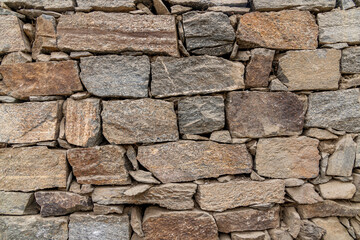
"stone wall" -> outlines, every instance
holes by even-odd
[[[251,0],[96,0],[0,0],[0,240],[65,240],[93,239],[110,240],[288,240],[337,240],[360,239],[360,90],[360,28],[360,2],[356,0]]]

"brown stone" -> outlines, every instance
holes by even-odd
[[[248,231],[264,230],[278,227],[280,223],[280,215],[279,217],[280,207],[278,206],[272,208],[263,210],[259,210],[250,208],[242,208],[230,210],[224,212],[218,213],[214,213],[214,217],[216,221],[219,231],[227,233],[239,231],[239,232]]]
[[[284,201],[285,189],[284,181],[280,180],[270,180],[261,182],[257,181],[238,180],[236,181],[232,181],[225,183],[211,183],[198,186],[198,190],[195,196],[195,198],[201,209],[208,211],[223,211],[227,209],[235,208],[241,206],[247,206],[256,204],[275,203],[281,203]]]
[[[315,18],[309,11],[287,10],[278,12],[254,12],[242,15],[238,26],[237,35],[237,42],[240,48],[262,47],[266,48],[283,50],[302,49],[317,49],[318,27]]]
[[[297,240],[321,240],[323,235],[327,232],[322,228],[318,226],[312,222],[308,220],[304,220],[302,225],[300,229],[300,231],[297,237]]]
[[[42,217],[55,216],[59,216],[68,214],[77,211],[87,211],[92,210],[93,206],[90,198],[86,196],[84,196],[74,193],[59,191],[41,191],[35,193],[36,202],[40,205],[41,208],[40,213]]]
[[[101,121],[100,116],[101,108],[99,99],[94,99],[90,98],[82,100],[77,101],[70,98],[66,101],[66,117],[65,130],[66,140],[71,144],[79,146],[87,147],[91,147],[96,145],[101,142]]]
[[[27,147],[25,148],[0,148],[0,174],[1,178],[0,185],[0,190],[11,191],[32,191],[41,189],[61,187],[59,188],[65,188],[68,174],[68,168],[66,158],[66,151],[62,150],[51,150],[46,147]]]
[[[360,214],[360,205],[356,203],[349,203],[337,202],[329,200],[324,200],[323,202],[319,202],[314,204],[304,205],[298,205],[297,208],[298,212],[302,218],[326,217],[336,216],[343,217],[354,217],[358,214]]]
[[[308,183],[298,187],[286,188],[286,191],[289,196],[298,203],[301,204],[312,204],[323,201],[323,200],[315,190],[314,186],[312,184]]]
[[[297,212],[295,208],[296,207],[284,207],[282,211],[282,215],[283,221],[286,225],[288,229],[289,234],[294,238],[296,238],[298,235],[303,225],[303,223],[301,220],[300,216]]]
[[[145,240],[164,239],[180,239],[195,240],[199,239],[216,240],[218,239],[218,233],[216,223],[213,217],[209,213],[198,210],[188,211],[171,211],[155,207],[148,207],[145,212],[143,222],[143,230],[145,234]]]
[[[281,136],[296,135],[301,133],[303,127],[305,110],[304,109],[304,105],[299,97],[293,93],[271,92],[252,92],[230,92],[227,97],[226,108],[226,117],[230,132],[233,137],[238,137],[242,138],[247,137],[256,138],[274,136]]]
[[[78,183],[83,184],[106,185],[124,185],[130,183],[129,175],[125,165],[126,165],[125,154],[126,151],[124,147],[113,145],[108,145],[104,146],[99,146],[91,148],[86,148],[70,149],[67,154],[68,160],[73,170],[73,172],[76,177]]]
[[[86,51],[98,53],[117,53],[127,51],[138,51],[150,54],[158,54],[175,56],[179,56],[177,45],[177,34],[174,16],[158,15],[138,15],[122,13],[113,13],[94,12],[86,14],[82,13],[77,13],[73,15],[62,15],[59,19],[57,30],[58,46],[61,50],[74,51]]]
[[[0,73],[3,77],[3,82],[6,88],[7,94],[19,99],[27,99],[31,96],[67,95],[70,95],[75,92],[83,90],[78,74],[78,67],[76,61],[62,61],[60,62],[47,62],[23,63],[8,65],[4,65],[0,66]]]
[[[150,172],[145,171],[141,170],[136,170],[138,171],[129,171],[129,173],[133,179],[134,179],[138,182],[142,183],[155,184],[160,184],[160,181],[159,181],[153,177],[152,173]]]
[[[21,51],[29,52],[31,49],[29,42],[26,37],[22,29],[23,24],[24,23],[15,16],[7,15],[3,15],[1,16],[0,17],[0,30],[1,34],[0,43],[0,53],[1,55],[5,53]]]

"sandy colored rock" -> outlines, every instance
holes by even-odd
[[[143,194],[135,196],[127,196],[123,193],[132,187],[131,186],[117,187],[96,187],[92,195],[93,202],[100,204],[108,205],[115,204],[134,204],[138,205],[143,204],[156,204],[169,209],[176,210],[181,210],[192,209],[194,206],[194,202],[192,198],[196,190],[197,185],[192,183],[176,184],[170,183],[157,186],[151,188]]]
[[[164,4],[162,0],[155,0],[153,1],[154,7],[158,15],[169,15],[170,13],[168,9],[165,4]]]
[[[217,212],[242,206],[246,206],[263,203],[282,203],[284,200],[285,188],[284,181],[280,180],[270,180],[261,182],[257,181],[238,180],[236,181],[232,181],[225,183],[211,183],[198,186],[198,190],[196,194],[195,198],[201,209],[208,211],[217,211]]]
[[[99,99],[90,98],[82,100],[74,100],[70,98],[65,102],[67,103],[66,110],[66,117],[65,130],[66,140],[71,144],[78,146],[87,147],[91,147],[96,145],[101,142],[101,120],[100,116],[101,108]]]
[[[312,204],[323,201],[323,200],[315,190],[313,185],[309,183],[307,183],[303,185],[298,187],[286,188],[286,191],[289,196],[295,201],[299,204]]]
[[[272,240],[291,240],[293,239],[287,230],[283,228],[278,228],[274,229],[270,229],[268,232]]]
[[[218,240],[218,235],[216,223],[213,217],[209,213],[198,210],[188,211],[171,211],[155,207],[150,207],[146,209],[143,220],[143,230],[145,234],[145,240],[162,239],[183,239],[194,240],[199,239]]]
[[[213,178],[227,174],[235,174],[250,173],[252,166],[252,160],[251,156],[248,152],[245,145],[234,145],[220,144],[209,141],[188,141],[184,140],[182,141],[146,146],[139,146],[137,159],[144,167],[154,174],[154,176],[164,183],[175,182],[183,182],[195,180],[203,178]]]
[[[183,95],[190,95],[211,93],[235,90],[244,88],[244,81],[243,77],[244,73],[244,65],[239,62],[232,62],[225,59],[212,56],[192,56],[184,58],[159,57],[151,64],[152,72],[151,92],[154,97],[165,97]]]
[[[352,75],[345,75],[341,77],[340,84],[340,89],[346,89],[358,86],[360,85],[360,74],[354,74]]]
[[[346,48],[342,51],[341,66],[341,72],[347,74],[349,74],[360,73],[360,47],[348,47],[350,48]]]
[[[231,239],[234,240],[269,240],[266,237],[266,232],[262,231],[253,231],[251,232],[246,232],[236,233],[238,232],[231,233]]]
[[[344,182],[332,180],[328,182],[323,184],[319,184],[319,189],[322,196],[326,199],[351,199],[354,195],[356,191],[356,186],[350,182]]]
[[[12,192],[8,192],[0,191],[0,214],[7,215],[20,215],[37,214],[38,212],[34,203],[34,194],[32,193]]]
[[[124,192],[124,195],[127,196],[136,196],[141,194],[145,192],[151,188],[152,186],[153,185],[145,184],[139,184],[132,186]]]
[[[360,202],[360,174],[356,173],[354,173],[352,174],[353,180],[353,184],[355,185],[356,189],[356,191],[352,199],[351,200],[355,202]]]
[[[226,109],[226,117],[230,132],[232,137],[238,137],[242,138],[247,137],[256,138],[263,137],[297,135],[301,133],[303,127],[305,110],[304,109],[304,104],[298,96],[292,93],[268,92],[231,92],[227,94]]]
[[[299,233],[297,237],[298,240],[321,240],[323,235],[327,232],[322,228],[318,226],[312,222],[307,220],[304,220]]]
[[[334,134],[327,130],[318,128],[311,128],[306,130],[305,130],[304,134],[309,137],[318,138],[316,139],[323,140],[333,140],[338,138],[338,136]]]
[[[23,24],[24,23],[15,16],[7,15],[0,15],[0,31],[2,35],[2,36],[0,40],[0,54],[1,54],[20,51],[29,52],[31,49],[30,44],[24,33],[22,29]]]
[[[1,65],[7,65],[19,63],[25,63],[32,62],[32,60],[31,55],[27,54],[28,53],[18,52],[13,52],[4,56],[1,62]]]
[[[177,35],[174,16],[158,15],[138,15],[123,13],[113,13],[93,12],[88,14],[80,13],[72,15],[62,15],[59,19],[57,29],[58,47],[64,51],[87,51],[97,53],[117,53],[126,51],[143,52],[147,54],[158,54],[174,56],[179,56],[177,45]]]
[[[145,171],[141,170],[136,170],[138,171],[129,171],[129,173],[131,176],[133,178],[138,182],[152,184],[160,184],[160,181],[159,181],[153,177],[152,173],[150,172]]]
[[[187,6],[195,8],[206,8],[208,7],[221,5],[226,6],[236,6],[243,7],[247,6],[248,2],[247,0],[169,0],[168,2],[172,5],[177,5],[177,4],[185,6]]]
[[[284,222],[288,229],[289,234],[294,238],[296,238],[298,235],[300,231],[303,224],[300,217],[295,208],[296,207],[285,207],[284,209],[283,207],[282,214],[283,222]]]
[[[216,131],[212,132],[210,136],[210,140],[213,141],[221,143],[232,143],[232,139],[229,131],[227,130],[219,130],[221,131]]]
[[[57,11],[61,12],[71,10],[75,9],[74,8],[73,1],[71,0],[63,0],[54,2],[53,0],[1,0],[0,2],[4,3],[8,6],[15,9],[26,8],[43,9],[53,11]]]
[[[178,132],[177,120],[174,108],[173,103],[159,100],[149,99],[141,99],[137,100],[107,101],[103,102],[102,120],[103,126],[103,133],[105,137],[110,143],[121,144],[147,143],[151,143],[169,141],[175,141],[179,139]]]
[[[141,208],[137,206],[133,206],[132,208],[131,206],[130,219],[130,224],[133,231],[140,237],[144,237],[144,233],[142,229],[142,212]]]
[[[99,215],[105,215],[114,213],[118,214],[122,214],[124,209],[124,205],[106,205],[94,204],[93,210],[94,214]]]
[[[11,191],[32,191],[42,189],[59,187],[64,189],[66,186],[66,181],[68,174],[68,168],[66,158],[66,151],[62,150],[55,150],[47,149],[47,147],[27,147],[25,148],[0,148],[0,174],[3,178],[0,182],[0,190]]]
[[[341,217],[353,217],[360,213],[360,205],[358,204],[345,203],[341,202],[337,202],[329,200],[324,200],[323,202],[319,202],[314,204],[306,205],[299,205],[298,204],[297,209],[301,217],[303,218],[326,217],[338,216]]]
[[[277,77],[284,83],[290,91],[307,90],[334,90],[338,89],[338,83],[341,77],[340,70],[341,51],[333,49],[319,49],[315,50],[293,51],[288,51],[284,56],[279,59],[279,65],[277,73]]]
[[[279,12],[264,12],[266,13],[256,12],[249,13],[241,16],[236,35],[237,42],[240,48],[262,47],[266,48],[284,50],[316,49],[317,47],[318,28],[314,16],[312,16],[310,12],[294,10],[284,10]]]
[[[125,185],[130,183],[129,175],[125,165],[126,165],[125,152],[126,152],[125,147],[113,145],[107,145],[103,146],[98,146],[91,148],[80,148],[68,150],[67,155],[68,160],[73,170],[73,172],[76,177],[78,183],[83,184],[106,185]]]
[[[303,0],[275,0],[271,1],[265,0],[253,0],[252,2],[252,6],[255,11],[270,11],[288,9],[292,9],[305,10],[315,12],[319,12],[328,11],[334,8],[336,4],[336,0],[315,0],[311,1]]]
[[[83,8],[89,8],[92,10],[96,11],[113,12],[128,12],[136,9],[135,2],[135,0],[84,0],[77,0],[77,6]]]
[[[338,239],[345,240],[351,240],[353,239],[348,233],[347,229],[339,222],[338,218],[334,217],[331,217],[327,218],[316,218],[311,220],[318,226],[322,228],[326,231],[325,235],[323,237],[324,240],[340,240]]]

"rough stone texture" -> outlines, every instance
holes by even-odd
[[[351,199],[356,191],[356,186],[350,182],[344,182],[331,180],[329,182],[322,184],[319,185],[319,189],[322,196],[326,199]]]
[[[144,237],[144,233],[142,229],[142,212],[141,208],[137,206],[133,206],[132,208],[131,206],[130,224],[132,229],[138,236],[143,237]]]
[[[107,55],[105,56],[94,56],[82,58],[80,64],[81,72],[80,76],[83,83],[87,90],[92,94],[101,97],[128,97],[133,98],[148,97],[148,88],[150,72],[150,64],[148,56],[129,56]]]
[[[303,185],[302,186],[290,188],[286,188],[286,191],[290,197],[298,203],[301,204],[312,204],[323,201],[323,200],[315,190],[313,185],[309,183],[307,183]]]
[[[114,213],[118,214],[122,214],[124,209],[124,206],[122,205],[106,205],[94,204],[93,210],[94,214],[99,215],[105,215]]]
[[[272,240],[291,240],[293,239],[286,229],[282,228],[278,228],[276,229],[271,229],[268,231],[270,236]]]
[[[70,98],[66,101],[66,117],[65,130],[66,140],[71,144],[79,146],[88,147],[94,146],[101,142],[101,120],[100,115],[101,109],[100,100],[90,98],[82,100],[74,100]]]
[[[316,138],[320,140],[331,140],[338,139],[338,136],[334,134],[329,131],[324,129],[314,128],[309,128],[311,129],[307,129],[304,133],[306,136]]]
[[[266,92],[232,92],[227,94],[226,111],[226,117],[230,132],[232,137],[250,137],[254,138],[274,136],[279,136],[296,135],[301,133],[303,127],[305,110],[304,105],[300,98],[296,95],[292,93]]]
[[[248,3],[248,1],[246,0],[168,0],[168,2],[172,5],[180,5],[192,7],[197,9],[201,8],[200,9],[209,7],[214,6],[229,6],[246,7]]]
[[[327,232],[322,228],[318,226],[310,221],[306,220],[304,220],[299,233],[297,237],[298,240],[321,240],[323,235]]]
[[[323,237],[324,240],[340,240],[338,239],[345,240],[353,240],[353,239],[348,233],[347,229],[339,222],[338,218],[334,217],[329,217],[331,218],[316,218],[311,220],[318,226],[322,228],[326,231],[325,235]]]
[[[124,195],[129,196],[136,196],[140,194],[145,192],[152,187],[152,185],[146,184],[138,184],[136,185],[130,187],[132,188],[127,189],[124,193]]]
[[[32,59],[30,55],[26,53],[20,52],[13,52],[4,56],[4,57],[1,62],[1,65],[7,65],[19,63],[25,63],[32,62]]]
[[[23,24],[24,23],[15,16],[5,15],[0,16],[0,31],[2,35],[2,36],[0,40],[0,54],[3,54],[11,52],[23,51],[27,52],[31,50],[30,44],[25,35],[22,29]]]
[[[95,240],[99,239],[106,240],[111,240],[115,239],[120,240],[126,240],[130,239],[131,229],[130,231],[129,217],[126,215],[95,215],[83,213],[77,213],[70,215],[69,230],[69,240],[75,240],[82,239]]]
[[[136,9],[135,2],[134,0],[77,0],[77,6],[81,8],[92,8],[90,9],[96,11],[115,12],[126,12],[131,11]]]
[[[133,179],[134,178],[137,182],[143,183],[154,184],[160,184],[160,182],[156,179],[153,176],[151,172],[149,172],[141,170],[136,170],[138,171],[129,171],[129,173]]]
[[[10,192],[6,192],[0,191],[0,214],[9,215],[19,215],[36,214],[38,211],[34,205],[34,194],[32,193]]]
[[[183,182],[195,180],[203,178],[215,178],[221,175],[230,174],[235,174],[250,173],[252,166],[252,159],[250,154],[247,150],[245,145],[236,144],[232,145],[215,143],[210,141],[194,141],[184,140],[182,141],[146,146],[139,146],[137,159],[144,167],[154,174],[154,176],[164,183],[175,182]]]
[[[22,8],[26,8],[43,9],[53,11],[58,11],[60,12],[65,11],[72,10],[74,9],[73,2],[72,0],[63,0],[59,1],[47,0],[0,0],[0,2],[4,3],[8,6],[15,9]]]
[[[177,36],[174,16],[158,15],[138,15],[122,13],[113,13],[93,12],[88,14],[80,13],[72,15],[61,15],[57,28],[58,47],[62,50],[75,51],[87,51],[97,53],[109,53],[129,51],[141,51],[148,54],[161,54],[173,56],[179,56],[177,45]]]
[[[332,128],[336,130],[351,132],[360,132],[360,112],[359,93],[359,89],[349,89],[347,90],[342,90],[327,92],[312,93],[309,97],[309,104],[308,111],[306,117],[305,126],[309,127]]]
[[[318,49],[316,50],[294,51],[288,51],[284,56],[279,59],[279,67],[277,72],[277,76],[287,87],[289,91],[308,90],[334,90],[338,89],[338,83],[341,77],[340,70],[340,65],[341,51],[333,49]]]
[[[287,226],[289,234],[294,238],[296,238],[298,235],[303,224],[299,215],[294,207],[287,207],[283,208],[282,216],[284,224]]]
[[[232,62],[224,59],[211,56],[192,56],[184,58],[159,57],[151,64],[152,70],[151,92],[154,97],[163,97],[183,95],[192,95],[235,90],[244,88],[244,81],[243,77],[244,73],[244,65],[239,62]]]
[[[51,150],[46,147],[29,147],[25,148],[0,148],[0,174],[1,178],[0,185],[0,190],[11,191],[32,191],[42,189],[59,187],[64,188],[66,187],[66,181],[68,174],[68,170],[66,158],[66,151],[62,150]]]
[[[78,74],[78,69],[76,61],[62,61],[60,62],[47,62],[27,63],[23,63],[8,65],[0,65],[0,73],[3,77],[3,81],[7,95],[9,95],[19,99],[27,99],[31,96],[67,95],[70,95],[75,92],[83,90]]]
[[[347,74],[349,74],[360,73],[360,47],[350,47],[343,50],[342,49],[341,68],[341,72]]]
[[[260,176],[275,178],[314,178],[318,176],[319,172],[319,163],[320,157],[318,149],[319,141],[316,139],[300,136],[301,137],[281,138],[276,138],[260,139],[257,145],[256,160],[255,158],[256,166],[255,168]]]
[[[262,231],[252,231],[254,232],[249,232],[235,233],[231,233],[231,239],[234,240],[268,240],[268,238],[266,238],[266,232]]]
[[[59,191],[40,191],[35,193],[36,202],[40,205],[41,208],[40,213],[42,217],[55,216],[59,216],[68,214],[77,211],[87,211],[92,210],[93,206],[90,198],[86,196],[84,196],[74,193]]]
[[[310,12],[293,10],[285,10],[278,12],[268,12],[264,13],[258,12],[249,13],[241,16],[236,36],[239,48],[260,47],[283,50],[310,49],[316,49],[317,47],[318,27],[314,18]]]
[[[143,222],[143,230],[145,234],[144,240],[163,239],[181,239],[194,240],[199,239],[218,240],[218,235],[216,223],[213,217],[209,213],[198,210],[188,211],[171,211],[155,207],[148,207],[145,212]]]
[[[275,203],[281,203],[284,201],[285,187],[283,180],[270,180],[261,182],[244,180],[239,180],[237,181],[232,181],[225,183],[211,183],[198,186],[198,190],[195,196],[195,198],[201,209],[208,211],[223,211],[227,209],[235,208],[241,206],[247,206],[256,204]]]
[[[152,187],[144,193],[136,196],[127,196],[123,193],[132,186],[116,187],[96,187],[92,195],[93,202],[106,205],[113,204],[157,204],[163,207],[174,210],[181,210],[192,209],[194,206],[194,202],[192,199],[198,185],[192,183],[176,184],[170,183]]]
[[[194,54],[202,54],[213,55],[218,56],[230,53],[231,52],[233,43],[235,39],[235,33],[233,27],[231,26],[229,18],[224,13],[216,12],[204,12],[206,13],[196,12],[194,11],[183,14],[183,23],[187,50]]]
[[[242,208],[230,210],[224,212],[218,213],[214,213],[214,217],[218,226],[220,232],[224,232],[227,233],[239,231],[239,232],[248,231],[253,231],[269,229],[278,227],[280,223],[280,215],[279,217],[280,208],[277,206],[272,208],[261,210],[254,209],[248,208]]]
[[[224,100],[222,96],[198,96],[194,97],[188,98],[183,99],[178,102],[178,112],[179,130],[181,134],[198,134],[209,133],[221,129],[225,126],[225,121]]]
[[[360,213],[360,205],[352,204],[348,204],[329,200],[325,200],[325,201],[313,204],[307,205],[299,205],[298,204],[297,209],[301,217],[303,218],[326,217],[338,216],[341,217],[354,217],[358,214]]]
[[[174,109],[173,103],[159,100],[149,99],[141,99],[137,100],[109,101],[103,101],[102,122],[103,120],[103,132],[104,136],[110,143],[121,144],[148,143],[152,143],[168,141],[175,141],[179,138],[178,133],[177,118]]]
[[[91,148],[81,148],[68,150],[67,157],[69,162],[73,169],[73,173],[76,177],[78,183],[83,184],[106,185],[124,185],[130,183],[129,175],[125,165],[126,165],[125,155],[126,151],[124,147],[113,145],[108,145],[104,146],[98,146]]]
[[[356,187],[356,191],[352,199],[351,200],[355,202],[360,202],[360,174],[354,173],[352,175],[353,179],[353,183]]]
[[[347,10],[334,10],[330,12],[322,13],[317,15],[317,18],[319,26],[319,40],[320,44],[339,43],[348,43],[352,45],[360,43],[360,27],[357,23],[360,16],[360,9],[358,8]]]
[[[294,9],[311,11],[316,12],[328,11],[334,8],[336,4],[336,0],[314,0],[310,1],[306,0],[275,0],[271,1],[265,0],[252,0],[252,6],[255,11],[270,11],[288,9]]]
[[[68,240],[68,227],[67,222],[68,222],[66,217],[57,217],[43,218],[39,215],[35,215],[33,216],[0,216],[0,239],[9,239],[20,240],[39,239],[64,240]]]

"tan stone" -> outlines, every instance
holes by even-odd
[[[136,185],[130,187],[132,188],[127,189],[124,193],[124,195],[129,196],[135,196],[140,195],[140,194],[145,192],[151,188],[152,186],[153,185],[145,184],[138,184]]]
[[[142,237],[144,237],[144,233],[142,229],[142,212],[141,208],[137,206],[133,206],[131,209],[130,223],[133,231],[139,236]]]
[[[96,11],[113,12],[126,12],[137,9],[136,8],[135,3],[135,0],[90,0],[92,1],[86,0],[77,0],[77,6],[83,8],[89,8],[92,10]]]
[[[351,199],[354,195],[356,191],[356,186],[350,182],[344,182],[332,180],[326,183],[322,184],[319,185],[319,189],[322,196],[326,199]]]
[[[29,42],[26,37],[22,29],[23,24],[24,23],[15,16],[7,15],[3,15],[1,16],[0,17],[0,31],[2,36],[0,39],[0,54],[2,54],[12,52],[23,51],[28,52],[31,50]]]
[[[323,237],[324,240],[337,240],[341,239],[342,240],[351,240],[353,239],[348,233],[347,229],[339,222],[338,218],[334,217],[329,217],[331,218],[316,218],[311,220],[318,226],[322,228],[327,231]]]
[[[7,65],[19,63],[25,63],[32,62],[32,60],[31,55],[27,54],[28,53],[18,52],[13,52],[4,56],[4,57],[1,62],[1,65]]]
[[[141,170],[136,170],[138,171],[129,171],[129,173],[131,176],[133,178],[138,182],[152,184],[160,184],[160,181],[159,181],[153,177],[152,173],[150,172],[145,171]]]
[[[0,191],[0,214],[9,215],[18,215],[37,214],[38,210],[35,204],[34,198],[34,194],[32,193],[12,192],[8,192]]]
[[[153,1],[154,7],[158,15],[169,15],[170,13],[165,4],[164,4],[162,0],[155,0]]]
[[[314,186],[312,184],[308,183],[298,187],[286,188],[286,191],[290,197],[294,200],[299,204],[312,204],[323,201],[323,200],[315,190]]]
[[[93,210],[94,214],[99,215],[105,215],[114,213],[118,214],[122,214],[124,209],[124,205],[106,205],[94,204]]]
[[[296,238],[298,235],[303,225],[303,223],[299,215],[294,207],[285,207],[282,212],[282,215],[283,221],[286,225],[288,229],[289,234],[294,238]]]
[[[358,214],[360,214],[360,204],[356,203],[351,203],[337,202],[329,200],[325,200],[325,201],[313,204],[305,205],[299,205],[298,204],[297,209],[299,213],[302,218],[327,217],[337,216],[341,217],[354,217]]]
[[[327,130],[318,128],[311,128],[307,130],[306,130],[304,134],[309,137],[318,138],[316,139],[323,140],[333,140],[338,138],[338,136],[332,133]]]

